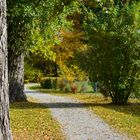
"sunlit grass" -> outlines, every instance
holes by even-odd
[[[79,100],[85,104],[87,108],[94,112],[99,116],[106,122],[109,124],[118,131],[121,132],[127,133],[128,135],[132,136],[138,140],[140,140],[140,100],[136,99],[133,99],[129,100],[129,104],[124,106],[116,105],[111,104],[111,100],[109,99],[105,99],[99,94],[91,93],[93,94],[84,93],[86,94],[79,94],[65,93],[55,92],[55,90],[51,90],[51,92],[48,91],[50,90],[44,89],[37,89],[37,87],[36,86],[36,90],[46,93],[50,93],[54,95],[65,96],[66,96]]]
[[[64,140],[64,138],[60,129],[60,126],[57,121],[56,121],[52,118],[51,113],[47,108],[40,104],[33,102],[23,102],[21,103],[15,103],[11,105],[10,104],[10,109],[11,125],[14,138],[14,140]]]

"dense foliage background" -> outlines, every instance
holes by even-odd
[[[139,96],[139,89],[140,57],[140,16],[139,12],[140,8],[140,2],[134,0],[128,1],[116,0],[118,1],[110,0],[112,1],[103,0],[99,1],[81,0],[76,0],[68,1],[64,0],[42,1],[30,1],[22,0],[19,4],[18,0],[14,1],[14,3],[9,0],[8,3],[8,18],[9,38],[8,42],[9,48],[9,54],[14,54],[9,56],[9,69],[13,68],[12,61],[17,58],[22,54],[26,55],[25,62],[25,82],[38,82],[44,77],[58,77],[64,78],[68,81],[84,81],[88,80],[92,82],[98,82],[102,93],[112,98],[112,102],[118,104],[126,104],[131,94]]]

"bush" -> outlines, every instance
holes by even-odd
[[[62,91],[67,92],[71,92],[72,91],[71,88],[72,81],[65,79],[61,79],[58,84],[59,89]]]
[[[78,84],[74,82],[64,79],[61,79],[58,84],[58,86],[61,91],[68,92],[76,93],[78,90]]]
[[[58,86],[61,91],[65,91],[67,83],[67,80],[66,79],[62,79],[58,82]]]
[[[78,89],[78,86],[74,83],[72,83],[71,86],[71,91],[72,93],[76,93]]]
[[[80,93],[85,93],[87,90],[87,88],[85,84],[83,84],[82,86],[81,84]]]
[[[52,79],[42,79],[40,83],[41,83],[41,87],[44,88],[48,89],[52,89],[53,87],[51,80]]]
[[[42,88],[51,89],[55,88],[56,90],[58,83],[58,79],[60,78],[56,77],[45,77],[41,79],[40,82]]]
[[[25,70],[24,75],[25,83],[27,83],[27,81],[30,82],[35,82],[35,83],[40,81],[41,77],[43,77],[43,75],[40,70],[37,69],[31,66],[30,65],[25,63]]]

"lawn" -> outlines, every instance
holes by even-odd
[[[133,137],[137,139],[138,140],[140,140],[140,100],[134,99],[129,100],[129,104],[124,106],[112,105],[110,99],[106,100],[99,94],[92,93],[92,94],[87,93],[83,94],[60,93],[59,91],[42,89],[38,86],[34,86],[36,87],[31,87],[31,89],[35,89],[45,93],[49,93],[62,96],[67,96],[76,99],[80,100],[87,108],[94,112],[99,116],[106,122],[109,124],[118,131],[121,132],[127,133],[128,135]]]
[[[45,107],[41,104],[39,104],[34,101],[30,102],[15,103],[10,105],[10,110],[11,124],[14,140],[63,140],[65,139],[60,129],[60,126],[57,121],[53,119],[50,111]]]

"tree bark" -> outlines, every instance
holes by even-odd
[[[1,0],[0,3],[0,140],[12,140],[12,137],[10,129],[9,114],[9,103],[8,86],[8,76],[7,59],[7,32],[6,15],[6,0]]]
[[[8,71],[9,69],[9,90],[10,98],[10,102],[22,101],[26,101],[27,99],[27,98],[24,92],[24,55],[23,53],[19,54],[16,54],[14,50],[10,49],[8,50],[9,54],[8,65],[9,66]]]

